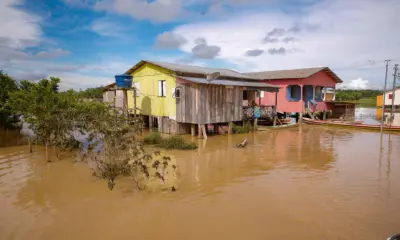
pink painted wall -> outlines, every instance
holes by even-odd
[[[289,85],[300,85],[301,87],[304,85],[310,85],[328,87],[336,87],[336,81],[331,78],[329,74],[323,71],[321,71],[307,78],[303,79],[290,79],[268,80],[263,81],[270,84],[276,85],[281,87],[278,93],[278,97],[277,112],[303,112],[304,100],[302,100],[295,102],[286,100],[286,87]],[[265,92],[263,98],[261,98],[261,105],[275,105],[275,93],[269,93]],[[319,111],[332,109],[332,105],[326,102],[318,101],[315,110]],[[258,103],[258,98],[256,102]]]

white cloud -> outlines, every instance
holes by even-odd
[[[38,16],[27,13],[15,7],[17,5],[21,4],[23,0],[0,0],[0,39],[3,39],[3,44],[6,43],[10,47],[14,49],[22,49],[28,46],[35,46],[38,42],[40,38],[42,33],[39,24],[41,20]]]
[[[368,0],[362,1],[358,0],[350,1],[341,0],[331,1],[325,0],[305,9],[301,9],[304,14],[300,15],[277,12],[263,12],[233,16],[226,20],[198,22],[182,25],[174,29],[174,32],[183,36],[189,41],[180,48],[185,52],[190,53],[195,44],[195,39],[202,37],[206,39],[209,44],[219,46],[221,50],[217,58],[236,64],[241,71],[254,71],[284,69],[323,66],[330,66],[343,80],[356,78],[369,79],[375,85],[381,82],[384,75],[384,67],[382,63],[368,67],[339,70],[349,66],[353,66],[359,63],[368,63],[369,60],[400,59],[400,32],[393,29],[393,23],[400,22],[400,15],[398,11],[400,7],[400,0]],[[281,49],[285,49],[285,55],[271,54],[264,54],[256,58],[247,57],[243,52],[249,49],[258,49],[263,50],[267,53],[269,49]],[[285,29],[285,31],[279,31],[278,41],[271,43],[262,42],[274,29]],[[293,37],[296,41],[282,41],[289,37]]]
[[[132,27],[123,25],[117,20],[112,17],[107,16],[109,17],[105,17],[95,20],[90,27],[90,30],[102,36],[107,37],[116,37],[122,39],[128,34],[132,32]]]
[[[94,7],[98,10],[106,11],[120,14],[127,15],[139,20],[147,19],[154,22],[166,22],[174,20],[182,14],[183,8],[182,0],[156,0],[150,2],[146,0],[103,0],[96,3]]]
[[[370,85],[368,80],[364,80],[360,78],[357,79],[351,80],[350,80],[337,85],[337,88],[342,89],[352,89],[357,90],[370,89],[374,87],[370,86]]]

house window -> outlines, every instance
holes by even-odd
[[[256,97],[259,98],[264,98],[264,91],[256,91]]]
[[[289,101],[299,101],[301,98],[301,87],[298,85],[288,85],[286,88],[286,99]]]
[[[140,83],[138,82],[133,82],[133,86],[136,90],[136,95],[137,97],[140,96]]]
[[[243,100],[248,100],[248,93],[245,89],[243,92]]]
[[[322,101],[322,91],[323,87],[319,86],[316,86],[315,89],[315,100],[318,101]]]
[[[161,97],[166,97],[166,81],[164,80],[159,80],[158,83],[158,96]]]
[[[177,88],[172,88],[172,97],[175,98],[180,98],[181,92],[180,88],[179,87]]]
[[[389,94],[388,97],[389,100],[392,100],[393,98],[393,94]]]

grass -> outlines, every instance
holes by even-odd
[[[173,137],[165,138],[164,138],[162,142],[156,146],[158,146],[167,149],[173,149],[188,150],[192,150],[197,148],[197,145],[194,143],[193,142],[189,143],[185,142],[185,141],[182,137],[178,136],[171,136]]]
[[[243,126],[235,125],[234,123],[230,123],[232,124],[232,130],[233,132],[238,134],[245,133],[249,133],[251,131],[252,127],[251,123],[248,121],[247,120]]]
[[[169,149],[189,150],[196,149],[197,145],[194,143],[187,143],[183,138],[179,136],[175,136],[164,138],[158,133],[156,132],[152,132],[147,136],[143,139],[144,144],[155,145],[162,148]]]
[[[354,101],[348,101],[354,103],[358,106],[356,107],[376,107],[376,98],[362,98],[362,99]]]
[[[150,134],[144,137],[143,142],[146,144],[152,145],[155,144],[160,144],[163,140],[162,136],[157,132],[151,132]]]

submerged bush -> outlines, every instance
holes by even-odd
[[[178,136],[174,136],[167,138],[163,139],[163,141],[157,146],[167,149],[171,149],[190,150],[198,148],[196,147],[198,146],[194,143],[193,142],[189,143],[185,142],[185,141],[182,137]]]
[[[250,122],[248,121],[247,120],[243,126],[234,125],[236,124],[232,123],[231,122],[232,126],[232,129],[234,133],[240,134],[245,133],[249,133],[251,131],[252,127]]]
[[[172,149],[189,150],[196,149],[197,145],[194,143],[187,143],[182,137],[178,136],[174,136],[166,138],[163,138],[160,134],[156,132],[153,132],[146,136],[143,141],[145,145],[146,144],[156,145],[159,147],[167,149]]]
[[[146,144],[160,144],[163,140],[162,136],[157,132],[151,132],[148,136],[144,137],[143,143],[144,142]]]

